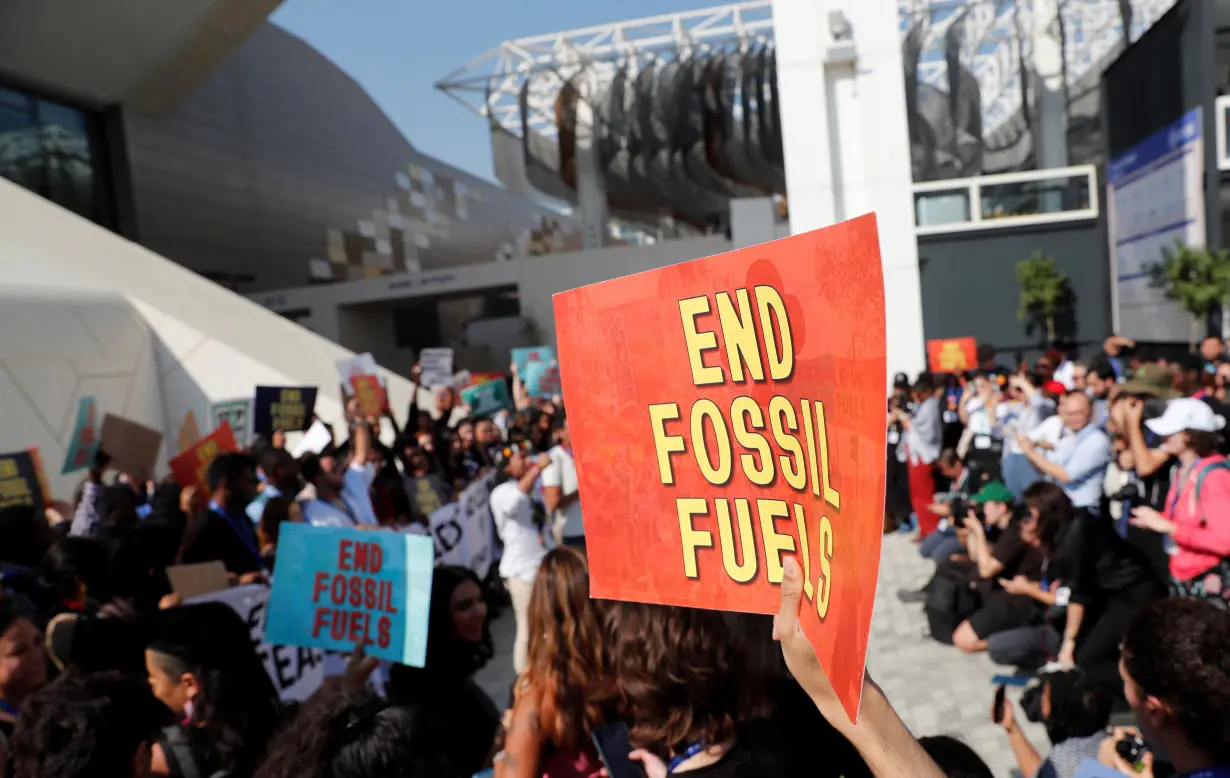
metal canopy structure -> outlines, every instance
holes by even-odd
[[[718,224],[731,198],[784,192],[771,0],[752,0],[699,11],[671,14],[507,41],[442,79],[436,86],[488,120],[495,133],[510,140],[497,146],[497,168],[516,155],[531,189],[575,204],[588,126],[599,147],[597,164],[613,213],[673,215],[697,226]],[[1096,162],[1101,150],[1098,87],[1101,70],[1173,5],[1176,0],[897,0],[914,177],[919,182]]]

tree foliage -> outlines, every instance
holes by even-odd
[[[1068,276],[1056,268],[1053,260],[1040,250],[1034,252],[1029,258],[1018,262],[1016,267],[1017,279],[1020,286],[1020,299],[1017,319],[1045,327],[1049,344],[1055,341],[1055,318],[1071,301],[1071,291]]]
[[[1167,298],[1177,303],[1192,316],[1192,342],[1194,347],[1211,312],[1230,298],[1230,251],[1224,250],[1214,252],[1204,248],[1188,246],[1177,240],[1174,247],[1163,251],[1163,260],[1149,265],[1150,286],[1163,291]]]

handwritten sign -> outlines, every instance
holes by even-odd
[[[528,362],[520,376],[527,393],[532,397],[550,398],[562,393],[558,365],[554,362],[549,363],[537,361]]]
[[[587,535],[592,597],[769,614],[777,611],[785,555],[796,555],[805,577],[800,623],[852,720],[858,710],[880,553],[885,479],[883,397],[886,381],[884,292],[875,216],[866,216],[822,230],[556,294],[554,300],[559,357]]]
[[[346,396],[352,396],[353,390],[350,380],[353,376],[366,375],[378,375],[378,366],[373,356],[369,353],[364,353],[335,361],[335,368]]]
[[[970,370],[975,370],[978,366],[976,352],[976,340],[972,337],[962,337],[964,338],[928,340],[927,345],[928,365],[932,372],[958,373]]]
[[[142,481],[153,479],[155,466],[160,455],[163,439],[162,433],[125,418],[111,414],[104,414],[101,436],[102,449],[111,457],[111,467],[121,473],[126,473]]]
[[[248,434],[252,403],[251,399],[235,399],[211,404],[211,430],[219,427],[225,422],[230,427],[238,445],[242,448],[247,445],[249,436]]]
[[[513,410],[514,406],[506,383],[501,380],[487,382],[464,388],[460,393],[463,402],[470,407],[473,416],[487,416],[502,410]]]
[[[317,387],[275,387],[257,386],[253,404],[253,434],[269,435],[278,429],[288,432],[306,430],[311,425],[317,396]]]
[[[0,455],[0,509],[23,505],[31,505],[39,513],[43,512],[50,502],[50,496],[40,455],[37,448],[31,448],[25,451]]]
[[[526,368],[530,362],[540,362],[546,364],[551,364],[557,362],[555,350],[550,346],[519,347],[511,350],[511,360],[516,369],[519,376],[524,380]]]
[[[434,552],[432,540],[426,536],[320,527],[297,523],[283,525],[279,537],[275,575],[266,625],[266,639],[273,643],[348,652],[361,643],[369,655],[417,667],[424,665]]]
[[[424,348],[419,353],[419,363],[421,370],[421,378],[423,385],[430,387],[444,385],[450,385],[453,375],[454,351],[450,348]]]
[[[353,390],[353,395],[358,399],[359,411],[363,416],[379,416],[387,410],[388,404],[386,391],[380,382],[377,376],[370,375],[356,376],[350,379]]]
[[[224,422],[222,426],[170,461],[169,465],[177,483],[182,487],[196,486],[204,493],[208,493],[207,472],[210,465],[218,455],[237,451],[238,447],[229,426]]]
[[[88,468],[92,463],[100,442],[100,428],[97,404],[95,397],[82,397],[79,401],[78,410],[72,435],[67,449],[61,474],[67,474]]]

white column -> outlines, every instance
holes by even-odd
[[[898,16],[895,0],[774,0],[773,6],[791,229],[794,234],[872,211],[877,215],[885,283],[888,372],[918,373],[925,367],[909,140]],[[851,27],[853,48],[834,40],[829,27],[830,13],[840,11]]]
[[[1062,42],[1059,37],[1058,17],[1059,11],[1058,0],[1033,0],[1032,16],[1030,78],[1030,90],[1034,97],[1034,140],[1035,156],[1038,169],[1066,167],[1068,163],[1067,144],[1067,109],[1064,82]]]

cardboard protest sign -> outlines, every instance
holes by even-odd
[[[505,381],[505,374],[497,372],[476,372],[470,371],[470,380],[467,386],[477,385],[491,381]]]
[[[248,444],[252,399],[236,399],[211,404],[211,429],[216,429],[226,422],[230,427],[238,445],[242,448]]]
[[[547,364],[555,363],[557,359],[554,347],[542,345],[544,346],[520,347],[511,350],[511,360],[516,369],[519,376],[524,380],[524,375],[527,365],[532,362],[541,362]]]
[[[189,410],[185,415],[178,432],[177,439],[177,453],[183,453],[193,446],[200,440],[201,436],[199,428],[194,411]]]
[[[338,374],[343,390],[347,397],[353,396],[353,390],[350,380],[353,376],[368,375],[378,375],[378,366],[373,356],[369,353],[364,353],[335,361],[335,368]]]
[[[325,655],[318,649],[269,644],[264,636],[270,590],[264,585],[249,585],[225,589],[185,600],[186,604],[217,602],[225,603],[240,616],[248,626],[253,645],[281,699],[285,702],[306,700],[323,684],[325,677]]]
[[[312,526],[289,522],[280,529],[275,575],[265,638],[275,643],[350,652],[357,644],[365,645],[366,654],[417,667],[424,665],[434,552],[431,540],[425,536]]]
[[[185,599],[225,589],[230,586],[227,570],[222,562],[216,560],[207,562],[169,566],[165,568],[167,577],[173,591]]]
[[[257,386],[255,393],[252,416],[254,435],[271,435],[276,428],[286,432],[305,431],[312,425],[314,409],[318,391],[316,387],[275,387]]]
[[[153,479],[155,466],[161,451],[163,439],[162,433],[122,417],[105,413],[102,424],[101,439],[102,450],[111,458],[111,467],[121,473],[126,473],[142,481]]]
[[[24,451],[5,454],[0,454],[0,509],[22,505],[32,505],[37,513],[42,513],[50,504],[51,500],[40,455],[36,446]]]
[[[852,719],[858,710],[880,553],[885,477],[883,395],[887,380],[883,281],[875,218],[870,215],[818,231],[556,294],[554,300],[559,357],[584,516],[593,597],[767,614],[778,611],[784,555],[797,556],[805,582],[800,624]]]
[[[467,487],[458,497],[457,502],[444,505],[430,516],[429,527],[435,547],[436,564],[457,565],[473,570],[482,580],[486,578],[493,560],[492,540],[493,536],[493,522],[489,501],[495,475],[488,475]]]
[[[238,446],[229,427],[224,421],[223,425],[189,449],[171,460],[169,465],[177,483],[182,487],[197,486],[204,494],[208,492],[206,473],[213,460],[220,454],[238,451]]]
[[[323,422],[316,420],[292,450],[292,455],[297,459],[307,453],[319,454],[327,447],[334,442],[332,432]]]
[[[485,416],[493,414],[501,410],[513,410],[514,406],[506,381],[498,380],[467,387],[461,390],[460,395],[463,402],[470,407],[473,416]]]
[[[554,362],[549,363],[537,361],[532,361],[527,363],[523,373],[518,374],[529,396],[548,398],[561,394],[561,389],[558,364]]]
[[[89,468],[99,447],[100,432],[97,403],[95,397],[82,397],[79,401],[78,410],[72,435],[67,449],[61,475]]]
[[[429,387],[444,385],[450,385],[453,374],[454,353],[452,348],[426,348],[419,351],[419,364],[421,371],[421,380],[423,385]]]
[[[359,412],[364,416],[380,416],[387,410],[388,404],[386,390],[381,385],[377,376],[368,375],[351,377],[352,394],[358,398]]]
[[[405,476],[404,481],[405,489],[415,509],[424,516],[429,516],[448,502],[443,482],[439,475],[432,474],[425,476]]]
[[[468,386],[474,383],[473,377],[470,370],[462,370],[454,374],[451,378],[448,384],[451,388],[458,389]]]
[[[952,339],[936,339],[927,341],[928,364],[930,372],[942,372],[957,373],[976,369],[978,365],[976,353],[976,341],[972,336]]]

